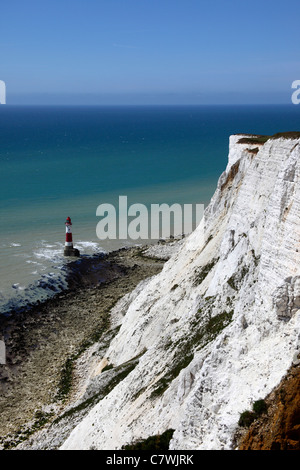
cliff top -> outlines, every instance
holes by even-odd
[[[281,138],[288,139],[296,139],[300,138],[300,132],[298,131],[290,131],[288,132],[280,132],[273,135],[263,135],[241,134],[236,134],[245,136],[240,138],[237,143],[246,144],[255,144],[262,145],[268,141],[270,139],[277,139]]]

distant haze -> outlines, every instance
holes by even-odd
[[[300,4],[299,0],[262,0],[254,0],[250,3],[233,0],[120,0],[74,0],[70,2],[58,0],[13,0],[1,3],[0,33],[1,53],[0,76],[7,86],[7,105],[68,104],[129,105],[187,104],[291,104],[291,84],[299,78],[298,42]]]

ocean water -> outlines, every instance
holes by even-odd
[[[13,308],[47,298],[65,287],[65,269],[68,261],[63,255],[65,236],[65,218],[70,215],[73,223],[73,241],[83,257],[144,241],[120,240],[99,240],[96,233],[97,222],[96,209],[101,203],[109,203],[117,207],[120,194],[128,196],[128,204],[141,203],[149,207],[151,203],[207,204],[216,188],[217,180],[227,163],[229,135],[236,133],[272,134],[283,131],[300,130],[300,110],[296,105],[278,106],[125,106],[121,107],[81,106],[0,106],[0,314]]]

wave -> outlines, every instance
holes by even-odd
[[[51,274],[44,274],[39,279],[27,286],[22,286],[17,283],[12,285],[12,289],[15,291],[14,295],[5,294],[1,293],[0,306],[0,313],[6,315],[14,312],[18,312],[28,308],[40,302],[42,302],[67,289],[68,285],[67,280],[65,275],[59,276],[51,276]]]
[[[8,315],[14,312],[22,311],[33,306],[69,289],[70,281],[73,272],[78,271],[82,262],[88,262],[96,258],[100,255],[104,255],[105,251],[97,243],[89,241],[80,241],[75,244],[81,251],[81,257],[74,262],[74,258],[69,258],[64,257],[63,252],[64,245],[59,242],[52,244],[42,240],[37,248],[36,246],[29,257],[25,261],[26,265],[34,267],[34,271],[29,271],[28,274],[35,279],[27,285],[22,281],[11,284],[10,289],[5,292],[0,292],[0,314]],[[78,263],[78,268],[74,269],[74,264]]]

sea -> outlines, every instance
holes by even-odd
[[[96,230],[99,219],[97,207],[107,203],[117,208],[120,196],[127,196],[128,205],[138,203],[150,208],[152,204],[208,204],[216,188],[218,179],[227,164],[229,136],[236,133],[273,134],[279,132],[300,130],[300,108],[292,105],[242,106],[32,106],[0,105],[0,314],[5,314],[46,299],[67,288],[66,267],[71,260],[63,256],[66,218],[71,216],[74,247],[80,249],[81,259],[90,257],[126,246],[146,243],[146,240],[116,239],[99,239]]]

